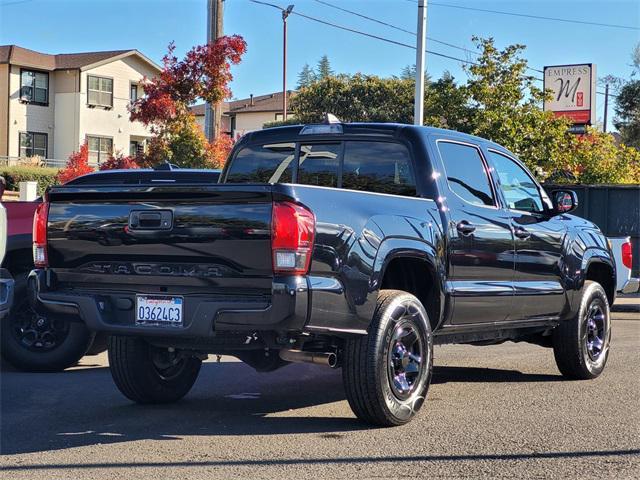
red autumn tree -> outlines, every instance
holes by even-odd
[[[112,155],[104,162],[99,165],[99,170],[104,171],[104,170],[127,169],[133,169],[140,168],[137,157],[135,156],[125,156],[120,153],[115,153],[117,154]]]
[[[209,151],[208,153],[212,168],[222,168],[224,165],[233,147],[234,143],[233,139],[229,136],[225,135],[221,135],[209,144]]]
[[[217,153],[221,148],[210,146],[202,134],[198,134],[193,116],[188,107],[200,99],[215,104],[231,96],[228,85],[232,78],[230,70],[231,65],[238,64],[246,49],[246,43],[239,35],[221,37],[208,44],[194,47],[188,51],[181,61],[175,54],[175,45],[171,43],[163,60],[163,70],[158,76],[142,83],[145,95],[134,102],[130,109],[130,117],[132,121],[139,121],[150,128],[156,138],[152,142],[157,148],[153,148],[153,158],[145,158],[144,164],[153,164],[165,159],[183,166],[200,167],[211,167],[220,163]],[[167,157],[158,159],[158,152]]]
[[[68,158],[66,166],[58,172],[56,179],[59,183],[65,183],[77,177],[93,172],[94,170],[88,163],[88,144],[85,142],[80,148],[78,152],[73,152]]]

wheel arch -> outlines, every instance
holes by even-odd
[[[436,250],[432,245],[421,241],[402,238],[389,238],[384,241],[379,248],[375,263],[374,282],[378,291],[382,289],[394,289],[406,291],[416,296],[427,310],[432,330],[436,329],[442,323],[445,302],[441,271]]]

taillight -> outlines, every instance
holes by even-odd
[[[33,228],[33,255],[34,265],[39,268],[47,267],[48,263],[47,254],[47,227],[49,206],[48,202],[43,202],[38,205],[34,215]]]
[[[630,241],[628,241],[622,244],[622,262],[627,268],[631,269],[632,267],[632,245]]]
[[[315,227],[315,216],[311,211],[300,205],[290,202],[274,202],[272,213],[272,253],[274,273],[303,274],[308,273],[312,255]]]

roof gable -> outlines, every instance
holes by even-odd
[[[144,55],[135,49],[129,50],[122,50],[60,54],[47,54],[38,52],[14,45],[0,46],[0,63],[6,63],[52,71],[57,70],[79,69],[83,70],[96,67],[103,64],[111,62],[130,56],[134,55],[138,57],[153,68],[160,71],[160,67],[154,62]]]

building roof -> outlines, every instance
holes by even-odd
[[[282,110],[282,92],[276,92],[274,93],[241,99],[228,102],[224,102],[223,113],[229,115],[237,113],[262,112],[278,112]],[[205,104],[199,104],[191,107],[191,111],[195,116],[205,115]],[[288,90],[287,95],[289,101],[296,93]]]
[[[135,49],[93,52],[72,53],[62,54],[48,54],[35,51],[15,45],[4,45],[0,47],[0,64],[10,64],[42,69],[51,71],[56,70],[78,69],[83,70],[89,69],[107,63],[130,56],[137,56],[155,69],[160,70],[160,67],[154,62]]]

